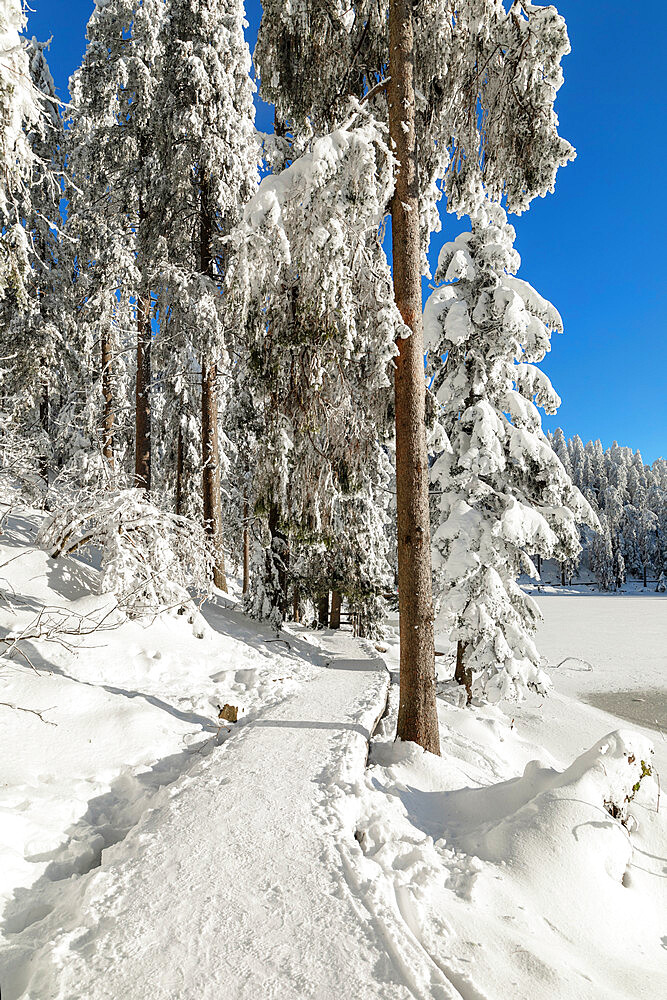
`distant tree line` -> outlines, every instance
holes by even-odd
[[[645,466],[640,452],[614,443],[606,451],[599,440],[584,444],[578,434],[566,441],[562,429],[558,428],[550,437],[555,452],[566,471],[596,513],[600,524],[599,532],[582,528],[582,551],[579,558],[562,567],[563,576],[573,576],[583,565],[592,571],[601,588],[607,590],[618,590],[628,577],[642,579],[644,588],[667,575],[667,460],[660,458]]]

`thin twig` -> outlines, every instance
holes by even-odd
[[[55,706],[52,706],[51,708],[40,711],[30,709],[15,705],[11,703],[4,702],[0,702],[0,706],[8,707],[13,710],[32,714],[37,716],[43,723],[48,725],[57,726],[57,723],[44,719],[41,712],[45,712],[52,710]]]

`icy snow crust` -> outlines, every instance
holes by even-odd
[[[24,646],[38,673],[17,655],[0,660],[0,893],[0,982],[3,1000],[67,1000],[267,998],[469,1000],[654,1000],[665,993],[667,882],[664,876],[667,824],[654,773],[667,773],[667,740],[657,732],[620,730],[614,718],[576,699],[597,689],[664,688],[665,599],[539,595],[545,622],[537,639],[555,688],[550,698],[460,710],[448,681],[441,681],[439,705],[443,758],[393,740],[397,693],[385,665],[396,672],[398,645],[390,638],[384,654],[343,634],[284,631],[279,642],[218,598],[204,621],[177,616],[128,623],[76,641],[74,651],[42,640]],[[21,630],[45,606],[115,622],[104,597],[94,596],[97,572],[77,559],[54,560],[31,545],[40,517],[30,512],[13,512],[0,539],[0,635]],[[239,704],[241,722],[216,736],[218,703]],[[365,768],[369,736],[387,706]],[[643,762],[654,770],[634,793]],[[440,657],[443,678],[450,672],[451,657]]]

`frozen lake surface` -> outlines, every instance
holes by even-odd
[[[667,729],[667,688],[655,688],[654,689],[621,691],[604,691],[592,692],[582,695],[583,700],[595,707],[603,710],[624,720],[663,732]]]

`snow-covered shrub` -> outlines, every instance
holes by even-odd
[[[204,591],[208,589],[211,572],[211,555],[202,529],[190,519],[165,512],[146,500],[144,490],[133,489],[106,493],[80,493],[43,522],[37,541],[55,558],[89,548],[98,549],[101,554],[99,592],[117,594],[119,604],[132,616],[191,602],[191,590]]]
[[[489,203],[473,224],[473,229],[442,247],[435,279],[442,283],[431,295],[425,309],[425,337],[442,424],[450,443],[431,468],[434,491],[439,494],[439,515],[433,535],[434,569],[441,596],[440,622],[459,649],[458,666],[469,690],[493,699],[520,696],[528,687],[543,692],[549,684],[531,635],[540,617],[539,608],[515,582],[521,572],[538,577],[529,554],[569,561],[580,551],[578,522],[598,525],[592,509],[573,483],[542,430],[538,406],[553,414],[561,402],[545,374],[536,367],[550,348],[550,331],[563,329],[558,311],[527,284],[514,276],[521,260],[513,247],[514,233],[501,207]]]

